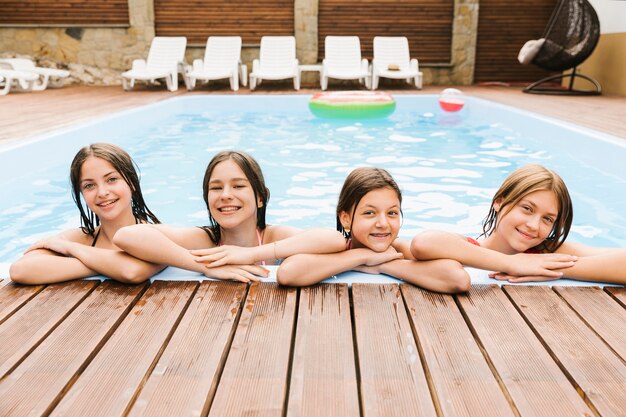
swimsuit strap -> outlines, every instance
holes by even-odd
[[[100,232],[101,229],[99,227],[96,233],[92,242],[91,247],[95,247],[97,240],[99,236]]]
[[[257,227],[256,231],[258,243],[258,246],[261,246],[262,244],[262,239],[261,234],[258,228]],[[266,264],[265,260],[261,261],[261,265],[265,266]]]
[[[352,249],[352,240],[351,238],[347,238],[346,241],[346,250],[348,250]]]

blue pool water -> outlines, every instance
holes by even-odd
[[[494,191],[509,172],[526,163],[541,163],[559,172],[568,184],[576,207],[571,240],[598,246],[626,247],[626,141],[553,121],[479,99],[467,98],[466,108],[457,114],[447,114],[438,109],[436,96],[397,96],[397,111],[388,119],[376,121],[332,121],[317,119],[307,110],[308,96],[214,96],[175,98],[33,140],[0,148],[0,264],[6,265],[17,258],[30,243],[46,235],[79,226],[79,216],[70,195],[68,174],[70,161],[81,146],[98,141],[113,142],[127,149],[141,168],[143,189],[149,206],[163,222],[184,225],[206,225],[206,212],[201,193],[201,182],[207,162],[218,151],[231,148],[242,149],[254,155],[262,166],[271,194],[268,210],[269,223],[291,225],[304,228],[313,226],[334,227],[334,211],[338,193],[345,177],[353,168],[366,165],[386,167],[394,176],[404,192],[402,236],[407,238],[424,229],[437,228],[477,236]]]

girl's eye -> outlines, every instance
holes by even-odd
[[[528,212],[532,212],[532,208],[529,206],[525,205],[521,207],[523,208],[523,210]]]
[[[82,190],[88,190],[93,188],[94,186],[94,184],[92,183],[86,183],[88,184],[84,184],[82,188],[84,189]]]
[[[554,219],[550,217],[544,217],[544,221],[545,221],[550,224],[553,224],[554,223]]]
[[[369,216],[374,214],[375,213],[371,210],[366,210],[368,211],[363,212],[363,215],[365,215]]]
[[[391,216],[398,216],[399,214],[399,212],[395,210],[392,210],[388,212],[388,215]]]
[[[239,185],[235,185],[234,188],[237,189],[241,189],[246,187],[246,186],[242,184],[237,184]]]
[[[111,177],[106,180],[110,183],[113,183],[117,181],[119,179],[116,177]]]
[[[222,189],[222,187],[218,186],[213,186],[208,188],[210,189],[208,190],[213,191],[218,191]]]

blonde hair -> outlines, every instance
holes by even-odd
[[[558,203],[558,214],[551,231],[546,240],[532,249],[539,252],[554,252],[562,245],[569,233],[573,218],[573,207],[567,187],[561,177],[553,171],[537,164],[531,164],[520,167],[510,174],[504,181],[492,199],[490,210],[483,223],[483,232],[480,236],[489,236],[496,230],[498,223],[498,213],[494,207],[497,201],[500,205],[501,214],[500,218],[506,215],[528,194],[539,191],[553,191]]]

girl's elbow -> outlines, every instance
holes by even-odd
[[[20,262],[18,261],[10,265],[9,272],[9,276],[12,281],[16,283],[21,284],[32,285],[33,283],[31,278],[28,274],[28,268]]]
[[[428,260],[429,233],[427,232],[422,232],[414,237],[411,242],[410,247],[410,251],[415,259],[420,260]]]
[[[471,279],[468,273],[460,263],[455,261],[449,261],[454,264],[450,266],[449,283],[450,287],[448,292],[454,294],[459,293],[463,293],[469,291],[471,287]]]
[[[289,262],[289,258],[284,260],[276,272],[276,280],[279,285],[286,286],[297,286],[298,284],[296,277],[297,276],[293,273],[296,272],[291,262]]]
[[[119,229],[114,235],[112,240],[114,245],[121,249],[126,250],[129,246],[129,242],[131,242],[132,232],[131,228],[135,226],[126,226]]]
[[[131,265],[124,268],[121,272],[121,274],[118,280],[121,282],[128,284],[140,284],[144,282],[149,279],[153,274],[145,270],[147,269],[135,265]]]

